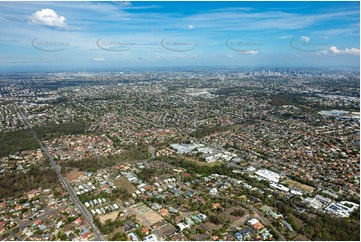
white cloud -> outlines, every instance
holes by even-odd
[[[240,51],[241,54],[245,54],[252,55],[258,54],[258,51],[256,50],[244,50]]]
[[[326,50],[318,50],[320,51],[316,51],[315,54],[318,55],[324,55],[328,53],[328,51]]]
[[[293,35],[287,35],[283,36],[280,36],[281,39],[288,39],[294,37]]]
[[[340,53],[340,49],[339,51],[336,46],[332,46],[331,48],[330,46],[330,51],[334,53],[339,54]]]
[[[64,29],[68,28],[68,26],[66,22],[66,18],[63,16],[58,15],[54,10],[47,8],[34,12],[29,18],[29,22],[33,24],[37,24],[46,26],[51,27],[55,27]]]
[[[122,7],[131,7],[133,4],[129,1],[121,1],[120,4]]]
[[[360,49],[354,48],[349,49],[349,48],[344,49],[344,50],[339,49],[338,50],[336,46],[332,46],[331,48],[330,46],[330,51],[335,54],[345,54],[360,55]]]
[[[95,57],[93,60],[97,62],[104,62],[105,60],[105,58],[101,57]]]
[[[189,24],[188,29],[190,29],[190,30],[195,28],[195,26],[191,25],[190,26]]]
[[[307,36],[300,36],[300,39],[305,42],[308,43],[309,43],[309,42],[311,38]]]

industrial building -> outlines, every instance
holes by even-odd
[[[255,174],[270,181],[270,182],[277,183],[279,182],[280,176],[280,175],[272,171],[265,169],[261,169],[257,171],[256,170]]]

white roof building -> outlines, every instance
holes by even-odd
[[[322,203],[326,203],[324,204],[329,203],[330,203],[333,201],[329,198],[327,198],[317,194],[317,195],[314,197]]]
[[[271,183],[270,185],[272,188],[276,188],[277,189],[285,192],[289,192],[289,188],[286,187],[280,184]]]
[[[280,176],[279,174],[269,170],[265,169],[261,169],[257,171],[256,170],[255,174],[272,182],[277,183],[279,182]]]
[[[218,189],[216,188],[212,188],[209,193],[213,195],[218,194]]]
[[[259,220],[255,218],[253,218],[247,222],[249,223],[249,224],[253,226],[255,224],[259,223]]]
[[[256,168],[252,166],[248,166],[250,167],[246,167],[248,168],[246,169],[248,172],[252,172],[256,171]]]
[[[291,194],[302,196],[303,194],[304,193],[298,190],[292,189],[290,191]]]
[[[182,231],[186,228],[188,227],[182,223],[179,223],[177,224],[181,231]]]
[[[305,200],[310,206],[316,209],[320,209],[322,207],[322,203],[315,198],[307,197]]]
[[[348,217],[350,214],[350,208],[347,207],[339,203],[333,203],[331,204],[325,208],[325,211],[335,214],[342,217]]]
[[[195,149],[200,147],[204,147],[204,145],[202,144],[170,144],[171,148],[177,151],[177,153],[181,154],[185,154]]]
[[[353,211],[359,207],[359,204],[347,201],[342,201],[338,203],[333,203],[326,207],[325,209],[326,211],[337,215],[343,217],[348,217]]]

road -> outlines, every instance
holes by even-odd
[[[30,224],[35,223],[33,222],[39,219],[46,219],[47,216],[51,214],[53,214],[58,211],[58,210],[66,207],[66,205],[64,205],[60,207],[52,210],[45,211],[44,213],[32,220],[25,220],[21,221],[19,220],[15,220],[19,225],[19,229],[22,230],[28,226]]]
[[[244,216],[243,217],[233,222],[230,227],[238,227],[245,223],[250,217],[250,214],[248,214]]]
[[[185,189],[189,189],[187,188],[186,188],[184,184],[182,183],[181,178],[178,174],[177,176],[177,182],[180,187],[180,188]]]
[[[13,236],[15,240],[16,239],[18,241],[22,241],[24,240],[11,230],[8,230],[9,234]]]
[[[93,222],[92,217],[88,211],[87,211],[79,200],[72,188],[66,180],[62,175],[60,170],[58,166],[54,160],[52,156],[48,150],[39,139],[33,128],[31,124],[27,118],[21,110],[17,103],[15,103],[15,106],[17,110],[23,121],[33,136],[37,141],[39,144],[41,149],[47,156],[49,160],[52,167],[55,171],[64,188],[66,189],[71,199],[90,226],[95,234],[96,240],[99,241],[105,241],[104,237],[99,230],[95,225]]]
[[[268,225],[270,227],[278,234],[279,238],[283,241],[287,241],[287,239],[274,227],[268,219],[264,217],[260,211],[256,208],[252,206],[250,206],[251,210],[258,216],[256,216],[264,225]]]

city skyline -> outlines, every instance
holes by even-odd
[[[0,23],[8,28],[0,29],[1,72],[12,71],[40,71],[103,70],[121,70],[127,68],[139,68],[205,66],[215,66],[252,67],[267,66],[277,67],[354,68],[359,66],[359,2],[353,2],[134,2],[25,2],[21,4],[14,2],[0,2]]]

